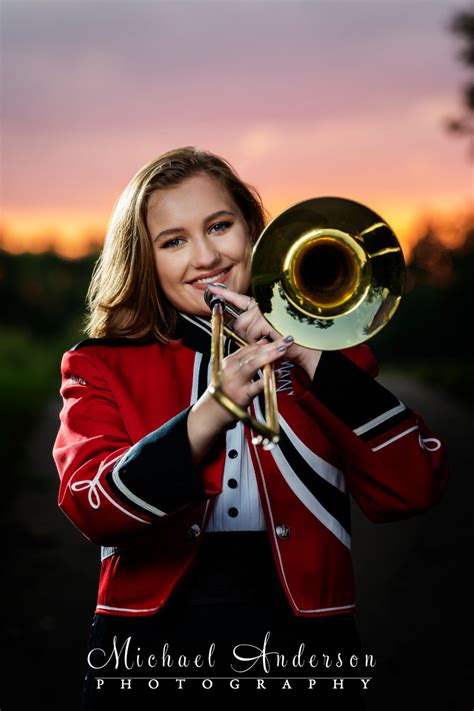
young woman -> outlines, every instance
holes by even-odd
[[[376,382],[375,360],[366,345],[325,353],[296,346],[290,334],[277,334],[263,317],[249,291],[252,247],[265,225],[265,213],[256,190],[243,182],[224,158],[187,146],[169,152],[148,163],[134,176],[116,205],[89,291],[88,338],[63,355],[61,424],[53,452],[61,480],[59,505],[71,520],[102,552],[98,601],[92,626],[83,709],[129,707],[138,699],[153,701],[201,694],[284,698],[331,699],[331,708],[360,708],[374,670],[348,661],[361,648],[353,620],[354,596],[350,546],[349,493],[373,522],[403,518],[430,507],[442,494],[447,474],[444,446],[428,431],[421,418]],[[222,387],[228,396],[260,418],[262,414],[262,369],[267,362],[275,365],[282,439],[269,452],[252,445],[251,433],[209,394],[210,312],[204,300],[204,289],[222,293],[212,282],[226,283],[225,298],[242,312],[233,327],[250,344],[242,348],[225,338]]]

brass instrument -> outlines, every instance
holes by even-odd
[[[223,392],[221,379],[223,352],[223,340],[224,332],[231,336],[239,345],[244,346],[249,344],[224,323],[224,310],[235,318],[242,312],[226,303],[224,298],[214,294],[206,289],[204,297],[212,312],[212,333],[211,354],[212,364],[209,390],[222,406],[259,433],[251,439],[254,444],[260,444],[265,449],[271,449],[279,440],[279,427],[277,410],[276,389],[274,371],[271,364],[266,364],[263,369],[266,423],[262,423],[233,401]],[[225,284],[218,284],[226,289]]]
[[[371,338],[383,328],[394,314],[402,297],[405,279],[405,264],[400,244],[388,224],[366,206],[347,199],[332,197],[322,197],[302,201],[286,209],[267,225],[254,245],[251,267],[251,286],[253,295],[264,317],[279,334],[292,333],[296,345],[321,350],[337,350],[359,344]],[[223,323],[223,308],[229,311],[234,318],[239,315],[222,298],[212,295],[212,366],[211,391],[221,404],[260,433],[255,441],[270,449],[278,441],[279,433],[276,403],[276,390],[272,365],[264,366],[266,421],[264,425],[227,398],[220,387],[223,332],[227,332],[241,345],[246,345],[245,341]]]

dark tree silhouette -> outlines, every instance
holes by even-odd
[[[425,235],[420,238],[413,249],[410,260],[409,267],[410,273],[418,284],[422,283],[441,288],[445,288],[451,286],[455,277],[454,270],[453,252],[445,246],[433,228],[429,227]]]
[[[456,118],[450,118],[447,122],[447,129],[454,134],[460,136],[467,138],[469,145],[469,157],[474,161],[474,73],[468,82],[464,87],[462,97],[462,105],[461,114]],[[461,38],[463,45],[458,55],[461,62],[467,66],[472,72],[474,69],[474,10],[463,10],[454,15],[450,25],[450,30]]]

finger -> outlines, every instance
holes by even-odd
[[[246,391],[247,395],[252,399],[261,393],[264,389],[264,383],[263,379],[259,379],[254,382],[252,382],[247,386]]]
[[[242,361],[239,369],[242,376],[245,378],[253,377],[256,373],[268,363],[271,363],[278,360],[284,356],[287,350],[287,344],[281,343],[280,342],[276,348],[274,343],[259,347],[258,351]]]
[[[274,330],[266,320],[262,318],[263,319],[256,320],[248,325],[245,332],[245,338],[250,343],[256,342],[258,338],[264,337],[267,342],[276,342],[281,336],[281,334]]]
[[[277,332],[270,328],[266,334],[262,335],[260,331],[255,331],[255,333],[259,333],[259,337],[256,334],[254,338],[250,328],[246,335],[246,339],[250,345],[269,344],[271,348],[272,346],[285,345],[289,348],[294,345],[294,340],[291,335],[283,336]]]
[[[263,337],[257,341],[246,345],[241,347],[236,351],[225,357],[224,360],[228,363],[237,362],[240,360],[246,360],[258,350],[262,346],[268,344],[268,341]]]
[[[284,338],[280,337],[278,343],[271,341],[269,342],[266,337],[263,337],[254,343],[246,345],[228,356],[225,359],[228,363],[233,362],[239,363],[239,366],[248,361],[260,352],[270,352],[275,348],[279,346],[284,346],[286,350],[292,343],[292,336]],[[288,338],[291,339],[289,342]]]
[[[254,306],[243,312],[234,322],[234,329],[250,343],[254,343],[263,336],[266,336],[268,341],[275,341],[280,338],[280,334],[274,330],[267,320],[263,317],[258,307]]]
[[[231,304],[235,306],[242,311],[246,311],[247,309],[252,303],[249,296],[233,291],[230,289],[216,286],[212,284],[208,284],[207,286],[209,290],[213,293],[223,297],[227,301]]]
[[[247,345],[239,348],[238,350],[225,357],[222,362],[223,368],[229,369],[229,373],[233,370],[239,370],[246,363],[251,361],[266,342],[263,340],[261,344],[256,343]]]

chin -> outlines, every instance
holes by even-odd
[[[211,318],[211,313],[210,309],[206,306],[204,309],[196,310],[193,313],[194,315],[206,318]]]
[[[211,312],[207,304],[205,303],[203,298],[196,303],[190,304],[184,309],[180,309],[192,315],[198,316],[206,318],[210,318]]]

